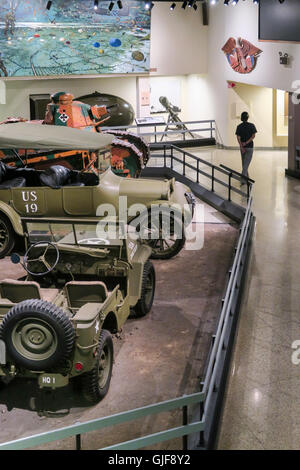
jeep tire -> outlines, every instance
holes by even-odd
[[[155,271],[152,263],[148,260],[145,264],[143,273],[142,282],[141,294],[140,298],[137,303],[133,308],[136,317],[143,317],[151,310],[153,302],[155,290]]]
[[[109,389],[111,379],[114,356],[114,351],[112,337],[111,333],[107,330],[103,329],[100,334],[98,345],[96,352],[96,361],[94,367],[89,372],[85,373],[80,376],[80,384],[84,398],[89,402],[96,404],[105,397]]]
[[[9,358],[19,366],[34,371],[49,371],[58,366],[69,357],[74,345],[75,333],[73,325],[70,319],[61,309],[50,303],[45,301],[34,299],[30,299],[21,302],[12,307],[4,317],[0,329],[0,338],[4,340]]]
[[[4,258],[4,257],[10,253],[14,246],[15,245],[16,237],[14,230],[10,221],[4,214],[0,213],[0,259]]]
[[[161,236],[157,238],[151,238],[151,226],[155,225],[151,219],[151,213],[147,213],[146,217],[142,219],[139,229],[140,229],[142,242],[146,244],[152,248],[151,259],[169,259],[177,255],[183,248],[185,244],[185,237],[183,225],[183,221],[181,224],[181,214],[175,215],[167,209],[163,212],[170,218],[170,230],[171,232],[169,237],[164,237],[162,227],[162,216],[158,215],[159,226],[154,228],[154,230],[159,232]],[[144,239],[142,235],[144,229],[147,232],[147,222],[149,227],[148,238]]]

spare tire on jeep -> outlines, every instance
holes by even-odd
[[[42,300],[30,299],[21,302],[12,307],[4,317],[0,329],[0,338],[5,342],[8,354],[11,360],[21,367],[36,371],[48,371],[59,365],[68,358],[73,348],[75,336],[74,328],[70,319],[61,309],[50,303]]]

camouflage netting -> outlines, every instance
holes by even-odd
[[[127,142],[132,145],[126,148],[131,148],[136,154],[140,160],[140,165],[141,169],[145,167],[149,161],[150,155],[150,150],[149,145],[145,142],[143,138],[135,134],[126,131],[118,130],[112,129],[114,130],[106,130],[102,132],[114,135],[117,137],[116,141],[118,145],[121,145],[120,141]],[[114,146],[114,140],[112,144]]]

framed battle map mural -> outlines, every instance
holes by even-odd
[[[48,76],[147,73],[149,69],[151,11],[145,10],[143,2],[128,0],[122,1],[123,8],[119,9],[116,2],[111,12],[108,7],[110,2],[101,1],[95,11],[93,0],[53,0],[50,11],[46,9],[47,0],[0,0],[0,77],[35,77]]]

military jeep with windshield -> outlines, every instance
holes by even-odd
[[[55,389],[66,386],[70,379],[76,379],[82,389],[83,396],[90,402],[95,403],[102,399],[108,391],[113,367],[113,346],[112,335],[120,331],[131,310],[137,318],[146,315],[152,307],[155,289],[155,270],[149,259],[151,248],[133,237],[123,225],[115,223],[102,223],[93,217],[87,220],[58,218],[42,219],[23,218],[22,222],[26,241],[26,252],[21,263],[28,274],[20,280],[6,279],[0,282],[0,382],[6,384],[16,376],[36,380],[41,388]],[[20,262],[20,257],[13,253],[12,262]]]

